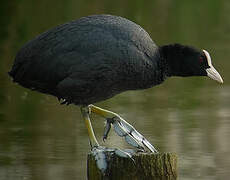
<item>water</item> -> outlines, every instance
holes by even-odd
[[[36,35],[58,24],[90,14],[107,13],[114,14],[126,17],[142,25],[159,45],[174,42],[193,45],[200,48],[204,48],[210,52],[216,68],[224,78],[224,84],[220,85],[215,82],[203,77],[183,78],[170,78],[163,85],[147,90],[126,92],[104,102],[96,104],[118,113],[135,127],[162,152],[176,152],[179,157],[179,179],[189,180],[198,179],[209,180],[216,179],[227,180],[230,176],[230,160],[229,156],[230,150],[230,113],[229,109],[230,105],[229,63],[230,53],[229,19],[230,2],[226,0],[200,1],[163,1],[159,0],[151,1],[103,1],[99,0],[89,1],[62,0],[57,2],[53,0],[47,1],[43,0],[37,1],[10,1],[2,0],[0,8],[0,115],[0,180],[37,179],[37,180],[86,179],[86,158],[89,148],[87,132],[78,107],[72,105],[68,106],[60,106],[55,98],[27,90],[12,83],[7,75],[17,51],[25,42],[31,39]],[[110,133],[108,141],[104,144],[101,140],[104,122],[99,116],[93,116],[93,125],[100,143],[110,147],[129,147],[114,132]]]

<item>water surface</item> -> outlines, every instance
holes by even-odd
[[[59,24],[90,14],[108,13],[122,16],[141,24],[149,33],[155,42],[160,45],[175,42],[193,45],[199,48],[204,48],[210,52],[215,66],[224,78],[224,85],[220,85],[215,82],[203,77],[183,78],[169,78],[163,85],[147,90],[126,92],[104,102],[96,104],[118,113],[137,128],[151,142],[162,152],[176,152],[179,157],[179,179],[190,180],[196,179],[209,180],[216,179],[227,180],[230,176],[230,160],[229,156],[230,150],[230,110],[230,86],[229,81],[230,37],[229,33],[230,25],[230,2],[226,0],[200,1],[171,1],[167,0],[141,1],[136,0],[118,1],[95,0],[91,1],[79,0],[58,1],[50,0],[31,1],[27,0],[17,1],[2,0],[0,8],[0,115],[0,180],[35,179],[39,180],[86,179],[86,159],[89,147],[87,132],[78,107],[73,105],[67,106],[60,106],[57,100],[53,97],[28,90],[12,83],[7,75],[16,53],[23,44],[38,34]],[[112,131],[107,142],[103,144],[101,140],[104,124],[103,119],[97,116],[93,116],[93,124],[98,138],[103,146],[128,148],[129,146]]]

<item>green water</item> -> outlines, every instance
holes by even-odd
[[[192,45],[209,51],[212,57],[214,65],[224,79],[225,84],[221,85],[205,77],[182,78],[171,78],[161,85],[147,90],[126,92],[104,102],[98,103],[98,106],[112,110],[118,113],[137,128],[151,142],[162,152],[174,152],[178,154],[179,179],[188,180],[198,179],[207,180],[227,180],[230,176],[230,110],[230,83],[229,79],[230,51],[230,0],[202,0],[198,1],[166,0],[154,0],[150,1],[130,0],[125,1],[121,0],[114,1],[104,0],[62,0],[58,1],[50,0],[41,0],[37,1],[25,0],[16,1],[2,0],[0,4],[0,180],[25,180],[29,179],[40,180],[86,179],[86,158],[89,148],[87,132],[78,107],[73,105],[67,106],[60,106],[57,100],[53,97],[28,90],[12,83],[7,74],[12,64],[16,53],[23,44],[38,34],[57,25],[86,15],[108,13],[122,16],[134,21],[144,27],[158,45],[166,44],[175,42]],[[110,133],[109,140],[104,144],[101,140],[104,122],[100,117],[93,116],[93,125],[102,145],[113,147],[129,147],[114,132]]]

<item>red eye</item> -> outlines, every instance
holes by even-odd
[[[203,63],[203,58],[201,56],[199,59],[200,63]]]

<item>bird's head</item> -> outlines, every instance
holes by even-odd
[[[220,83],[223,83],[223,79],[217,71],[212,64],[212,62],[211,58],[209,54],[206,50],[199,50],[189,46],[183,46],[178,44],[174,44],[172,45],[162,46],[161,48],[161,52],[165,60],[168,67],[167,70],[167,74],[170,76],[184,76],[182,77],[191,76],[207,76],[214,80],[215,80]]]

